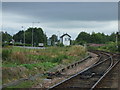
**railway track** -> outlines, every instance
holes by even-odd
[[[120,76],[120,74],[118,73],[120,70],[119,71],[120,62],[115,62],[117,63],[113,63],[115,64],[105,73],[103,77],[102,76],[100,82],[97,82],[99,83],[95,85],[94,90],[97,90],[98,88],[102,88],[100,89],[104,88],[108,88],[108,89],[112,88],[116,90],[120,90],[119,82]],[[114,55],[113,61],[114,60],[115,61],[119,58],[120,60],[120,55]]]
[[[80,72],[75,75],[74,75],[67,79],[49,88],[50,90],[63,89],[76,89],[74,90],[79,89],[77,90],[82,89],[86,89],[91,90],[95,88],[96,86],[102,79],[108,71],[110,71],[111,68],[116,66],[114,65],[119,62],[118,58],[114,59],[116,56],[114,54],[106,52],[100,51],[93,51],[91,52],[98,54],[99,55],[99,59],[98,62],[84,70]]]

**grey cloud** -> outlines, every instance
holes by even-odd
[[[118,2],[120,0],[23,0],[25,1],[17,0],[1,0],[4,2]]]
[[[85,3],[81,2],[80,3],[76,2],[59,2],[60,3],[54,2],[55,3],[49,2],[50,3],[46,2],[47,3],[40,2],[36,3],[26,2],[22,3],[22,2],[17,3],[17,2],[12,3],[4,2],[3,5],[3,12],[17,13],[18,14],[28,16],[31,18],[37,18],[44,21],[49,20],[49,21],[53,20],[53,21],[70,20],[100,20],[104,20],[102,21],[109,20],[116,20],[117,18],[117,3],[109,2],[93,3],[89,2]]]
[[[87,3],[79,2],[80,3],[72,2],[45,2],[47,3],[39,2],[3,2],[3,19],[5,27],[4,27],[6,31],[10,32],[12,34],[20,30],[21,25],[24,25],[29,26],[34,21],[39,21],[41,26],[43,27],[44,31],[46,31],[46,33],[50,33],[49,35],[59,30],[60,30],[63,32],[67,32],[71,34],[74,38],[81,30],[87,29],[89,33],[91,28],[91,30],[101,31],[99,30],[104,31],[107,33],[117,29],[115,28],[116,29],[109,27],[108,27],[109,22],[113,21],[117,21],[118,14],[117,11],[118,11],[117,6],[117,2],[103,2],[99,3],[85,2]],[[108,28],[99,28],[101,27],[105,26],[104,27],[108,26],[107,27]],[[93,22],[94,21],[93,25],[91,22]],[[79,29],[79,28],[83,28],[84,29]],[[103,22],[107,22],[107,24],[105,23]],[[108,30],[110,31],[106,31],[104,30]],[[76,31],[73,33],[71,32]],[[52,29],[52,33],[51,31]],[[95,23],[96,22],[98,23]],[[117,28],[117,25],[116,26]]]

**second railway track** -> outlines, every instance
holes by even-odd
[[[70,89],[68,90],[73,89],[79,89],[77,90],[82,89],[86,89],[90,90],[90,89],[92,90],[104,75],[117,61],[118,63],[118,59],[112,59],[115,58],[115,55],[112,54],[107,52],[99,51],[92,51],[92,52],[97,54],[99,55],[99,59],[98,62],[85,70],[82,71],[63,81],[49,88],[50,90],[63,89]]]

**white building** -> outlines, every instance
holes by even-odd
[[[60,43],[61,43],[66,46],[69,46],[71,41],[71,36],[66,33],[67,34],[63,34],[60,38]]]

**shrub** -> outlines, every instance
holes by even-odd
[[[55,63],[62,63],[60,62],[64,59],[68,59],[68,56],[64,55],[60,55],[52,59],[52,62]]]
[[[29,58],[33,60],[38,60],[42,62],[44,62],[49,60],[51,59],[47,56],[43,55],[28,55],[28,59]]]
[[[52,62],[55,63],[60,63],[61,61],[62,60],[58,57],[56,57],[52,59]]]
[[[24,46],[24,44],[20,43],[15,43],[14,46]],[[25,46],[31,46],[31,44],[25,44]]]
[[[22,65],[28,69],[31,69],[35,66],[32,64],[24,64]]]
[[[61,43],[58,43],[57,46],[61,47],[65,46]]]
[[[43,62],[43,63],[38,64],[41,68],[45,70],[45,71],[57,65],[56,63],[47,62]]]
[[[38,57],[38,61],[39,60],[42,62],[48,61],[50,58],[44,55],[39,55]]]

